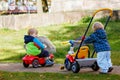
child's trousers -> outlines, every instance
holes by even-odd
[[[109,51],[105,51],[101,52],[98,52],[97,55],[97,62],[99,67],[101,68],[101,72],[106,73],[108,72],[109,67],[112,67],[111,59],[110,56],[111,56],[111,52]]]

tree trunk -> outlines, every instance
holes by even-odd
[[[42,5],[42,1],[41,0],[37,0],[37,13],[40,14],[38,13],[43,13]]]

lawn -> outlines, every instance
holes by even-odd
[[[57,52],[53,54],[55,55],[55,58],[56,63],[63,63],[68,50],[70,45],[64,45],[60,42],[76,39],[83,35],[85,31],[88,24],[89,23],[80,23],[78,24],[67,24],[57,25],[42,27],[37,27],[38,31],[39,31],[39,35],[47,36],[56,47]],[[23,29],[18,31],[12,30],[11,30],[4,28],[5,29],[0,29],[0,45],[1,43],[0,50],[0,62],[21,62],[22,57],[26,54],[25,49],[23,47],[24,43],[23,38],[25,34],[26,34],[28,29]],[[119,62],[120,54],[119,56],[120,51],[119,46],[120,48],[119,42],[120,44],[120,31],[119,27],[120,23],[118,22],[112,21],[111,23],[110,21],[107,27],[107,31],[106,29],[108,35],[108,39],[110,43],[112,51],[112,61],[114,65],[120,65],[120,60]],[[88,33],[87,36],[92,32],[92,29],[90,28]]]
[[[84,74],[85,73],[77,74],[68,73],[70,74],[53,73],[38,73],[24,72],[18,72],[20,73],[16,72],[0,72],[0,80],[120,80],[120,75],[111,75],[107,74],[109,75],[100,74],[102,75],[98,74],[92,74],[88,73]]]

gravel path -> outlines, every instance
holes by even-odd
[[[22,64],[23,63],[0,63],[0,70],[2,71],[17,72],[37,72],[42,73],[46,72],[59,73],[72,73],[72,71],[67,71],[66,69],[62,70],[59,68],[63,65],[61,64],[55,64],[51,67],[44,67],[32,68],[32,66],[28,67],[29,68],[24,68]],[[98,74],[100,72],[98,71],[96,72],[94,71],[90,68],[81,68],[80,72],[78,73],[94,73]],[[113,66],[114,68],[114,70],[110,73],[108,74],[119,74],[120,76],[120,66]]]

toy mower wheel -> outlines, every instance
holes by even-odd
[[[94,71],[98,71],[99,69],[99,67],[96,61],[95,61],[93,65],[91,67]]]
[[[70,60],[66,58],[64,64],[65,68],[69,71],[71,70],[72,63],[69,61]]]
[[[23,66],[26,68],[30,67],[29,66],[29,64],[27,64],[24,62],[23,61]]]
[[[37,68],[39,66],[39,62],[36,58],[35,60],[33,60],[32,64],[33,68]]]
[[[80,70],[79,64],[76,62],[75,61],[72,65],[71,69],[73,73],[78,73]]]

